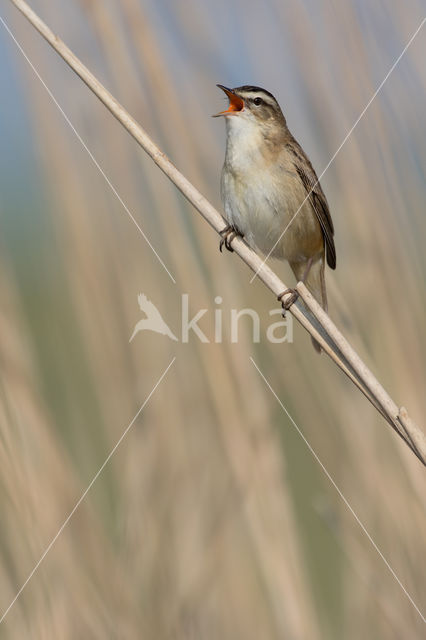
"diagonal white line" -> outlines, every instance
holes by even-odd
[[[420,616],[423,622],[426,623],[426,619],[404,586],[387,560],[352,507],[322,462],[319,457],[306,438],[303,433],[287,410],[270,384],[252,357],[249,357],[252,363],[279,404],[293,425],[315,459],[325,474],[364,533],[385,564],[388,569],[412,605]]]
[[[142,411],[164,378],[175,361],[176,357],[173,358],[156,383],[147,397],[109,454],[73,508],[43,553],[12,601],[2,615],[0,619],[0,625],[2,622],[36,572],[43,561],[67,525],[74,514],[109,461],[127,434]]]
[[[275,248],[282,238],[304,205],[311,195],[313,191],[349,138],[384,85],[420,31],[426,20],[426,18],[424,18],[406,45],[401,53],[395,61],[382,81],[370,99],[353,125],[350,129],[324,169],[313,186],[281,234],[264,259],[262,263],[251,278],[250,283],[252,283],[264,265],[271,255]]]
[[[0,15],[0,20],[4,27],[11,37],[29,65],[45,89],[56,106],[79,141],[88,154],[91,159],[126,212],[154,254],[175,285],[176,281],[155,249],[137,221],[96,159],[74,126],[71,121],[46,84],[38,71],[35,67],[10,29],[2,17]]]

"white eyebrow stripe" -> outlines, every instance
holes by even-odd
[[[267,94],[259,91],[257,92],[243,92],[239,93],[239,95],[242,99],[253,100],[257,97],[260,97],[264,102],[270,106],[274,106],[274,108],[277,104],[276,100]]]

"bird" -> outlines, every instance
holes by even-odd
[[[220,251],[223,246],[232,251],[231,242],[236,235],[241,236],[252,249],[266,256],[288,261],[297,281],[302,281],[324,310],[328,310],[325,280],[325,261],[331,269],[336,269],[336,253],[334,239],[334,228],[327,201],[311,162],[288,128],[286,120],[276,98],[268,91],[257,86],[245,85],[231,89],[219,84],[229,100],[229,108],[218,113],[213,117],[224,116],[226,124],[226,151],[221,177],[221,196],[227,225],[221,232]],[[296,289],[287,289],[277,297],[282,304],[284,314],[297,299],[298,294]],[[313,339],[315,350],[321,351],[317,342]],[[291,294],[283,301],[284,294]]]
[[[146,318],[141,319],[135,326],[133,333],[129,340],[129,344],[131,342],[139,331],[148,330],[165,335],[175,341],[179,340],[173,333],[163,319],[160,313],[156,307],[144,294],[140,293],[138,296],[138,302],[140,309],[145,313]]]

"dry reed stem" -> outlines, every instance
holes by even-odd
[[[330,319],[300,282],[297,287],[305,304],[314,317],[314,322],[298,305],[293,305],[290,310],[292,314],[321,345],[334,361],[357,386],[402,438],[417,457],[426,467],[426,439],[423,433],[409,417],[405,408],[399,408]],[[178,170],[142,128],[71,51],[47,26],[23,0],[10,0],[13,3],[109,110],[204,218],[219,234],[226,224],[221,215],[199,191]],[[281,280],[243,240],[237,237],[232,242],[232,248],[276,296],[287,288]]]

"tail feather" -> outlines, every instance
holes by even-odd
[[[304,283],[308,290],[315,298],[324,310],[327,312],[328,305],[325,282],[325,266],[324,253],[320,258],[313,263],[305,280]],[[298,281],[302,280],[306,269],[306,263],[289,263]],[[322,350],[318,342],[313,338],[311,338],[313,346],[319,354]]]

